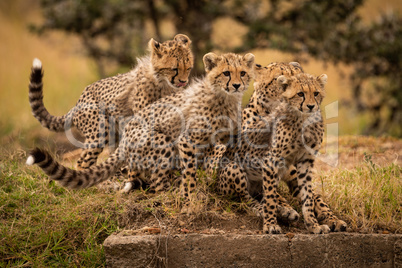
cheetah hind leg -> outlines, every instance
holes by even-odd
[[[78,129],[85,137],[84,145],[85,147],[81,153],[79,160],[77,162],[77,168],[80,170],[86,169],[97,163],[98,156],[102,153],[104,148],[108,145],[109,140],[109,126],[106,114],[104,108],[92,103],[88,103],[87,105],[82,104],[78,106],[75,112],[73,122]],[[91,101],[95,103],[95,99]]]
[[[333,212],[329,207],[323,200],[323,198],[319,195],[314,193],[313,189],[314,208],[314,212],[319,223],[323,225],[328,225],[332,232],[346,231],[347,226],[346,222],[343,221],[336,217]],[[288,173],[285,180],[293,196],[300,199],[300,190],[298,185],[296,173],[297,173],[295,166],[291,166],[288,171]]]
[[[77,161],[77,169],[80,170],[84,170],[89,168],[96,163],[98,156],[102,153],[103,149],[104,148],[86,148],[88,149],[83,149],[82,153],[81,151],[80,157]]]
[[[243,201],[248,203],[254,213],[258,216],[263,216],[263,209],[261,204],[254,198],[250,195],[247,184],[251,183],[247,180],[247,176],[243,169],[240,166],[233,162],[230,162],[225,168],[220,171],[219,177],[217,185],[218,192],[223,195],[236,195],[240,197]],[[298,213],[290,206],[286,199],[279,195],[277,209],[278,213],[277,216],[283,221],[289,222],[293,222],[297,221],[300,217]]]
[[[332,232],[339,232],[346,231],[347,227],[347,223],[341,220],[335,216],[333,212],[326,203],[325,203],[320,195],[314,194],[315,209],[315,213],[317,216],[317,220],[322,224],[328,225]]]
[[[251,196],[248,190],[247,185],[247,179],[246,174],[242,168],[234,162],[230,162],[230,163],[220,170],[219,175],[217,179],[216,189],[219,194],[226,196],[237,196],[241,198],[243,202],[246,202],[252,210],[257,216],[262,216],[263,210],[261,204],[255,199]]]

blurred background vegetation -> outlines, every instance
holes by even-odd
[[[128,71],[136,62],[136,58],[146,53],[146,44],[151,37],[161,41],[170,39],[178,32],[190,36],[196,58],[196,67],[192,75],[203,75],[202,56],[208,51],[221,52],[255,53],[257,63],[264,65],[274,61],[299,61],[306,72],[317,75],[327,73],[329,77],[325,105],[339,101],[339,112],[337,117],[329,119],[328,123],[338,123],[340,134],[388,135],[402,137],[402,21],[401,16],[402,4],[401,0],[339,0],[331,1],[309,0],[282,1],[274,0],[151,0],[147,1],[119,0],[1,0],[0,5],[0,137],[3,144],[15,141],[32,146],[32,140],[44,133],[50,138],[50,132],[42,129],[39,123],[32,117],[28,101],[28,79],[33,57],[42,59],[45,71],[44,84],[45,104],[53,115],[65,114],[75,103],[85,86],[101,78]],[[252,91],[251,87],[245,98],[246,103]]]

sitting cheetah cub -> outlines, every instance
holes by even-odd
[[[130,178],[134,178],[144,172],[150,175],[150,188],[155,191],[163,190],[170,186],[168,179],[172,171],[176,168],[175,163],[181,163],[182,176],[181,191],[185,203],[184,212],[191,198],[190,194],[196,186],[197,157],[216,143],[225,142],[221,139],[234,134],[241,115],[241,103],[243,95],[254,75],[254,55],[249,53],[243,56],[231,53],[224,54],[220,56],[213,53],[208,53],[203,57],[206,73],[204,78],[193,83],[186,90],[164,98],[140,110],[128,123],[125,128],[122,139],[116,151],[105,162],[84,170],[77,171],[65,167],[56,162],[46,150],[35,149],[28,155],[27,164],[38,164],[51,179],[57,181],[63,186],[76,189],[89,187],[106,180],[111,176],[123,165],[128,164]]]
[[[314,215],[314,203],[312,191],[312,173],[315,157],[315,151],[310,149],[315,147],[314,144],[321,143],[322,137],[317,135],[312,128],[318,127],[314,124],[321,121],[320,105],[325,95],[324,87],[327,81],[327,76],[324,74],[316,78],[307,74],[302,73],[292,77],[279,76],[276,80],[279,86],[283,88],[282,101],[273,112],[270,117],[272,123],[271,146],[269,150],[265,153],[263,161],[263,179],[262,183],[263,195],[263,200],[262,202],[264,211],[263,220],[263,230],[267,233],[280,233],[280,228],[276,223],[277,191],[276,189],[279,178],[280,169],[286,166],[292,165],[296,167],[298,184],[301,192],[302,210],[304,220],[308,230],[313,233],[328,233],[330,230],[327,225],[320,225]],[[305,134],[312,134],[311,136]]]
[[[75,106],[66,114],[62,116],[52,116],[46,109],[43,102],[42,80],[43,76],[42,64],[38,59],[34,59],[29,86],[29,99],[33,115],[43,126],[53,131],[64,131],[74,125],[85,137],[84,148],[77,163],[78,169],[85,169],[96,163],[98,156],[110,140],[114,140],[111,130],[123,129],[126,120],[141,109],[161,98],[180,91],[187,85],[190,72],[193,66],[193,57],[190,47],[191,41],[186,35],[178,34],[172,40],[161,43],[151,39],[148,44],[150,55],[140,58],[136,67],[130,72],[103,79],[86,87]]]
[[[324,87],[327,80],[327,75],[316,77],[303,73],[298,64],[294,63],[286,64],[281,63],[262,68],[257,65],[256,72],[255,92],[261,97],[254,96],[250,105],[243,112],[242,128],[240,141],[234,146],[221,150],[221,158],[225,160],[226,165],[222,166],[218,174],[218,190],[224,194],[237,194],[250,200],[255,196],[262,195],[261,210],[264,220],[264,233],[281,233],[280,227],[276,223],[276,215],[285,216],[287,212],[292,212],[281,196],[277,194],[276,189],[279,177],[287,182],[291,191],[302,203],[302,210],[307,229],[313,233],[327,233],[330,229],[328,225],[335,231],[341,231],[346,229],[346,223],[338,219],[324,202],[320,196],[315,194],[312,188],[312,171],[315,155],[322,141],[323,131],[323,125],[319,107],[325,94]]]

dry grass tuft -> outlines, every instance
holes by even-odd
[[[366,154],[366,162],[362,165],[351,170],[335,170],[326,175],[321,175],[322,189],[325,199],[331,208],[338,213],[341,218],[348,222],[352,231],[368,233],[386,230],[395,233],[402,233],[402,183],[401,178],[402,172],[402,168],[398,165],[392,163],[386,166],[381,167],[373,163],[370,155]]]

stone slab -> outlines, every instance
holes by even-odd
[[[283,235],[238,235],[234,234],[216,235],[193,234],[181,235],[137,235],[133,236],[111,235],[104,241],[104,248],[106,256],[106,263],[108,267],[231,267],[348,267],[402,267],[402,235],[384,234],[333,233],[324,235],[293,234]]]

